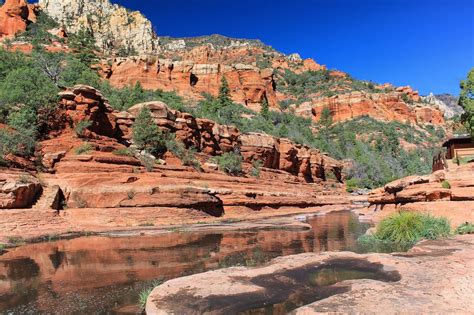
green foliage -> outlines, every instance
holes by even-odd
[[[266,119],[268,119],[270,116],[269,106],[267,98],[265,97],[262,102],[260,114],[261,115]]]
[[[84,143],[75,149],[75,153],[78,155],[89,153],[94,148],[88,143]]]
[[[301,73],[296,73],[286,68],[285,71],[278,71],[276,74],[276,81],[278,90],[295,97],[299,99],[303,98],[310,94],[317,94],[328,97],[338,94],[347,93],[353,91],[363,91],[375,93],[387,91],[382,89],[376,89],[372,82],[357,80],[348,75],[345,77],[331,76],[330,71],[326,70],[312,71],[308,71]]]
[[[86,65],[90,65],[98,59],[95,54],[96,46],[96,42],[92,34],[89,30],[85,29],[81,29],[76,33],[71,35],[69,39],[69,46],[73,51],[79,60]]]
[[[112,87],[108,81],[104,81],[100,87],[101,91],[108,100],[113,108],[120,111],[124,111],[136,104],[151,101],[161,101],[167,104],[170,108],[185,112],[191,111],[185,105],[183,99],[174,92],[167,92],[160,90],[144,90],[139,82],[132,86],[125,87],[120,89]]]
[[[409,250],[414,244],[402,243],[397,243],[389,241],[382,240],[378,238],[373,235],[363,235],[358,238],[357,242],[359,249],[363,252],[374,252],[383,253],[400,252],[404,252]]]
[[[350,193],[351,193],[358,189],[359,187],[359,181],[355,178],[351,178],[346,181],[346,191]]]
[[[223,154],[224,155],[214,157],[214,159],[217,163],[219,165],[219,169],[230,175],[232,175],[236,176],[241,174],[242,172],[242,164],[243,160],[241,155],[233,152],[227,152]]]
[[[230,106],[233,104],[232,100],[230,96],[230,89],[227,80],[224,75],[223,77],[222,75],[221,82],[217,99],[219,108]]]
[[[446,237],[450,235],[450,226],[449,221],[445,218],[439,218],[415,212],[402,211],[383,220],[378,225],[375,237],[381,240],[391,242],[413,244],[422,239],[437,239],[442,237]]]
[[[25,40],[32,43],[34,47],[35,46],[39,46],[45,44],[50,44],[54,39],[58,40],[58,37],[48,32],[49,29],[55,28],[59,26],[54,20],[45,13],[39,10],[36,23],[32,23],[28,25],[26,31],[18,35],[19,39]]]
[[[14,130],[10,130],[0,129],[0,159],[9,154],[27,157],[32,156],[34,152],[36,143],[34,137],[26,133],[19,132]]]
[[[432,158],[438,150],[439,143],[444,133],[434,130],[429,134],[406,124],[395,122],[381,122],[368,117],[362,117],[350,121],[332,125],[327,128],[321,128],[315,139],[311,140],[311,145],[318,148],[333,157],[340,160],[347,159],[352,160],[352,166],[348,170],[348,177],[357,179],[358,187],[373,188],[382,186],[388,182],[413,174],[431,174]],[[400,146],[400,138],[419,145],[415,150],[407,151]]]
[[[138,148],[147,152],[155,155],[164,152],[166,148],[165,145],[165,141],[163,135],[161,131],[152,118],[150,110],[146,107],[143,107],[137,116],[133,125],[133,130],[132,134],[134,143]]]
[[[442,188],[446,189],[450,189],[451,187],[450,183],[448,181],[444,180],[441,184],[442,184]]]
[[[78,84],[83,84],[92,86],[97,88],[101,88],[101,82],[98,74],[94,71],[86,64],[82,62],[78,59],[72,56],[65,57],[64,65],[59,76],[59,84],[63,86],[69,87]]]
[[[250,175],[254,177],[260,177],[261,169],[263,165],[263,162],[259,160],[255,160],[253,161],[252,162],[252,167],[250,171]]]
[[[117,56],[122,57],[134,56],[139,55],[134,47],[126,46],[128,47],[122,46],[118,48],[116,54]]]
[[[328,127],[333,123],[332,117],[330,109],[326,106],[325,106],[322,111],[319,123],[323,126]]]
[[[202,169],[199,161],[197,160],[195,155],[197,151],[195,148],[186,149],[185,145],[181,142],[177,141],[170,135],[168,135],[165,144],[168,151],[169,151],[178,158],[179,158],[184,166],[190,166],[199,171]]]
[[[413,103],[413,100],[406,94],[402,94],[401,96],[404,103],[411,104]]]
[[[463,107],[465,112],[462,116],[462,120],[465,125],[470,132],[473,137],[474,135],[474,67],[469,72],[466,79],[462,81],[460,85],[461,89],[459,100],[459,105]]]
[[[74,129],[75,134],[80,138],[84,136],[84,131],[92,125],[92,122],[88,120],[84,120],[77,123]]]
[[[262,69],[271,68],[272,65],[269,59],[263,55],[257,55],[256,58],[256,66],[260,69]]]
[[[474,234],[474,224],[469,222],[465,222],[457,227],[455,231],[455,234],[461,234],[459,235],[470,234]]]
[[[139,304],[142,309],[144,309],[148,298],[154,288],[162,284],[164,280],[158,279],[157,280],[153,280],[150,285],[146,288],[140,291],[139,296]]]
[[[10,106],[21,104],[25,105],[36,111],[46,104],[54,102],[57,100],[58,89],[48,77],[42,73],[38,73],[37,69],[24,67],[11,70],[5,78],[0,84],[0,100]]]
[[[140,161],[147,171],[148,172],[152,172],[154,168],[155,162],[156,164],[156,160],[154,157],[147,154],[140,156]]]
[[[135,153],[132,149],[128,148],[121,148],[123,149],[118,149],[113,151],[112,153],[115,155],[122,156],[134,156],[135,154]]]

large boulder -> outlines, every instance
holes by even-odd
[[[247,133],[240,136],[241,146],[241,153],[244,158],[244,161],[249,162],[256,161],[260,161],[263,163],[263,167],[275,169],[279,169],[279,163],[280,157],[279,146],[280,144],[279,139],[269,135],[260,133]]]
[[[36,22],[35,5],[30,5],[24,0],[7,0],[4,4],[0,9],[0,38],[5,37],[13,37],[17,34],[26,30],[27,25],[32,22]]]
[[[0,209],[13,209],[26,208],[30,207],[35,203],[38,196],[42,192],[42,187],[37,178],[29,174],[17,170],[1,169],[0,172]]]
[[[91,125],[86,129],[95,134],[110,137],[117,137],[117,132],[116,117],[112,114],[113,110],[99,90],[90,86],[84,85],[77,85],[59,93],[60,103],[60,107],[64,109],[73,126],[78,126],[76,125],[83,121],[89,121]]]

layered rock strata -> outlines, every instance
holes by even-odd
[[[450,167],[450,169],[437,171],[430,175],[424,176],[412,176],[398,180],[388,184],[381,188],[374,190],[369,194],[368,199],[371,205],[365,213],[378,221],[400,209],[426,212],[438,216],[444,216],[450,219],[453,228],[465,222],[474,222],[474,163],[462,165]]]

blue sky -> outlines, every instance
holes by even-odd
[[[260,39],[283,53],[297,52],[304,58],[312,58],[331,69],[340,69],[357,78],[381,83],[390,82],[396,85],[410,85],[424,94],[448,92],[457,95],[459,91],[459,83],[474,65],[474,0],[305,0],[232,0],[112,0],[131,9],[139,10],[151,20],[158,34],[177,37],[220,34],[232,37]]]

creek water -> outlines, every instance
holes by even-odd
[[[335,251],[347,250],[352,251],[360,251],[356,239],[365,232],[370,225],[360,222],[355,214],[348,211],[330,213],[323,216],[308,217],[308,222],[311,226],[311,230],[262,230],[240,231],[173,232],[154,235],[118,237],[102,236],[81,237],[73,239],[26,245],[12,249],[0,256],[0,312],[7,314],[133,314],[140,311],[138,304],[140,293],[155,284],[157,279],[165,280],[209,270],[239,265],[259,265],[276,257],[308,252]]]

